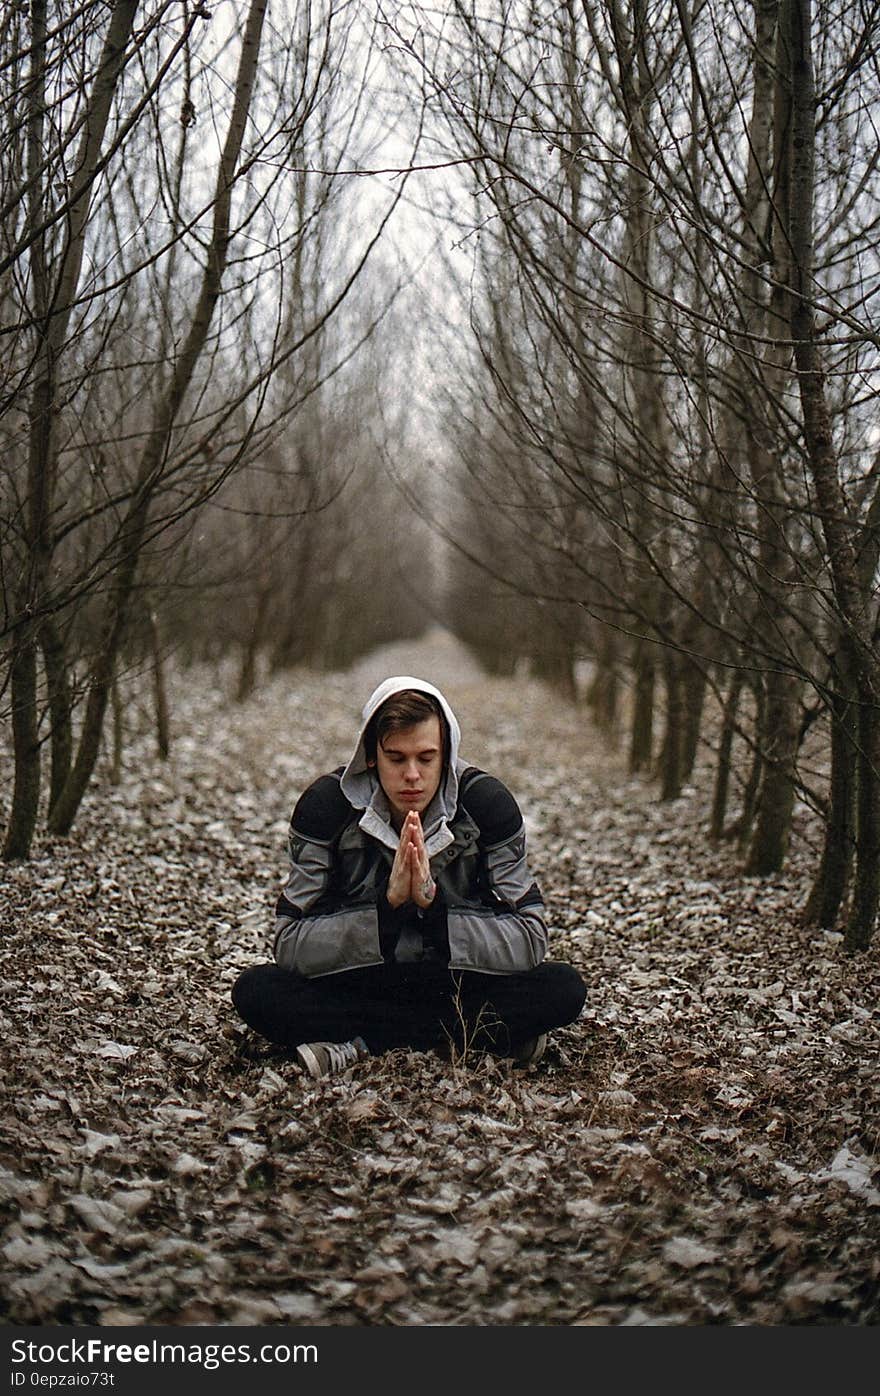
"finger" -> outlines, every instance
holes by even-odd
[[[408,851],[408,864],[407,875],[409,879],[411,896],[414,896],[420,881],[419,863],[416,851],[411,844]]]
[[[414,885],[421,887],[432,879],[429,859],[423,847],[418,855],[414,866],[413,877]]]

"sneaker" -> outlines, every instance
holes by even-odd
[[[539,1062],[545,1051],[547,1044],[547,1034],[543,1033],[535,1037],[527,1039],[518,1045],[510,1054],[514,1064],[523,1067],[533,1066]]]
[[[361,1037],[341,1043],[322,1042],[301,1044],[296,1047],[295,1054],[302,1066],[313,1078],[318,1079],[343,1071],[361,1058],[370,1055],[369,1050]]]

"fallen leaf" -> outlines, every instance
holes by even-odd
[[[117,1043],[109,1040],[103,1043],[96,1051],[95,1055],[110,1060],[127,1061],[137,1053],[138,1048],[133,1045]]]
[[[89,1227],[109,1235],[115,1235],[122,1227],[126,1218],[125,1212],[113,1203],[79,1194],[69,1198],[69,1204],[77,1214]]]
[[[83,1132],[84,1141],[83,1150],[89,1158],[94,1157],[103,1151],[118,1148],[121,1142],[118,1134],[106,1135],[86,1128]]]
[[[663,1246],[663,1257],[670,1263],[682,1268],[689,1269],[718,1262],[721,1257],[717,1250],[693,1238],[685,1236],[675,1236],[666,1241]]]

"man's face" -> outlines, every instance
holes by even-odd
[[[407,813],[414,809],[422,815],[437,791],[443,771],[443,754],[440,721],[435,714],[422,722],[387,735],[384,744],[377,747],[377,771],[380,782],[390,804],[394,826],[399,829]]]

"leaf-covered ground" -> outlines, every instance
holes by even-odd
[[[707,844],[708,763],[680,801],[659,805],[653,785],[627,779],[624,761],[577,711],[531,680],[485,680],[441,640],[379,656],[348,675],[291,674],[273,680],[242,708],[229,702],[230,677],[200,667],[174,678],[174,759],[164,764],[154,756],[145,696],[133,693],[123,783],[97,785],[69,841],[40,841],[32,862],[2,867],[2,1116],[0,1120],[0,1315],[7,1324],[609,1325],[874,1324],[880,1316],[879,952],[846,958],[837,935],[800,926],[816,831],[800,809],[790,869],[777,879],[744,879],[733,848]],[[582,1019],[554,1035],[541,1065],[523,1072],[489,1056],[453,1062],[401,1051],[360,1063],[343,1076],[316,1083],[235,1021],[228,990],[240,969],[267,956],[272,907],[285,871],[285,825],[296,794],[312,776],[346,759],[359,710],[374,681],[400,670],[436,678],[462,716],[464,755],[509,780],[526,812],[532,861],[549,903],[553,956],[574,961],[590,985]]]

